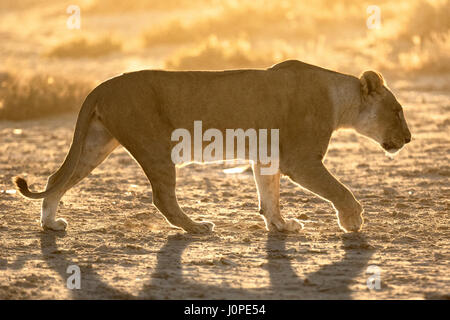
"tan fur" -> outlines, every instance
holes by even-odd
[[[283,231],[298,231],[302,226],[297,220],[285,220],[281,217],[279,207],[279,174],[287,175],[291,180],[332,203],[337,212],[339,224],[345,231],[358,231],[362,224],[362,208],[351,192],[334,177],[324,166],[322,160],[326,153],[332,133],[340,128],[352,128],[385,146],[389,151],[400,149],[411,137],[403,116],[396,108],[401,108],[385,85],[381,75],[373,71],[365,72],[360,79],[296,61],[285,61],[266,70],[239,70],[210,72],[188,71],[184,72],[146,71],[128,73],[106,81],[90,93],[96,99],[83,106],[77,124],[74,141],[66,161],[72,165],[64,165],[50,178],[45,192],[38,194],[30,192],[23,179],[18,180],[19,191],[27,197],[45,198],[42,208],[41,224],[45,227],[58,230],[64,229],[67,223],[61,219],[55,219],[56,207],[65,191],[83,178],[93,169],[120,143],[129,151],[141,166],[151,183],[153,191],[153,202],[171,224],[190,232],[198,233],[212,230],[213,224],[209,222],[194,222],[179,208],[175,192],[175,166],[171,160],[171,150],[175,143],[170,140],[173,129],[186,128],[192,132],[194,120],[202,120],[204,128],[215,128],[224,133],[226,128],[280,129],[280,163],[279,172],[272,176],[263,176],[259,174],[260,163],[254,163],[254,172],[259,194],[260,212],[264,217],[268,229]]]

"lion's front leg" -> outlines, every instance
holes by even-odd
[[[360,230],[363,223],[363,208],[353,195],[352,192],[336,179],[325,167],[321,161],[313,160],[301,163],[287,174],[292,180],[307,189],[332,203],[337,212],[339,226],[346,232],[355,232]]]
[[[279,172],[273,175],[261,175],[261,164],[257,163],[253,163],[253,168],[254,178],[257,186],[259,203],[259,211],[263,217],[266,224],[266,228],[270,231],[296,232],[302,229],[303,225],[295,219],[284,219],[281,217],[279,203],[280,181],[280,174]]]

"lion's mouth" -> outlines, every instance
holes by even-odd
[[[403,146],[398,146],[393,143],[389,143],[385,142],[386,143],[382,143],[382,148],[388,153],[393,155],[397,153]]]

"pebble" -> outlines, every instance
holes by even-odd
[[[405,209],[409,207],[405,204],[403,203],[402,203],[398,203],[394,206],[399,209]]]
[[[236,266],[237,264],[231,260],[223,257],[221,259],[220,257],[220,261],[219,259],[220,263],[221,263],[225,265],[232,266]]]
[[[397,192],[394,188],[390,187],[384,187],[383,190],[384,195],[393,195],[397,194]]]
[[[303,213],[299,215],[298,218],[298,219],[303,220],[309,220],[309,216],[307,214]]]

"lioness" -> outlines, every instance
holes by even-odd
[[[208,222],[193,222],[178,205],[175,189],[176,181],[175,165],[171,159],[171,132],[177,128],[191,128],[195,120],[202,120],[205,127],[216,128],[223,132],[228,128],[279,128],[279,171],[273,175],[260,175],[261,162],[253,162],[253,169],[259,197],[259,208],[268,230],[295,231],[303,228],[296,219],[285,219],[280,215],[279,200],[280,173],[286,175],[294,182],[332,203],[337,213],[339,226],[346,232],[359,231],[363,223],[362,207],[350,190],[338,181],[325,167],[322,162],[327,150],[332,132],[342,128],[351,128],[381,145],[387,152],[395,153],[411,140],[411,135],[405,120],[401,106],[385,84],[381,75],[373,71],[365,71],[360,78],[332,71],[290,59],[264,70],[239,70],[206,72],[198,71],[175,72],[150,70],[127,73],[106,81],[94,89],[87,97],[80,110],[70,151],[60,169],[50,176],[44,192],[31,192],[23,178],[15,177],[15,183],[21,195],[33,199],[43,198],[40,224],[47,229],[64,230],[68,224],[63,218],[55,219],[58,202],[66,191],[84,178],[110,154],[119,144],[123,145],[142,167],[152,186],[153,202],[170,224],[193,233],[211,232],[215,224]]]

